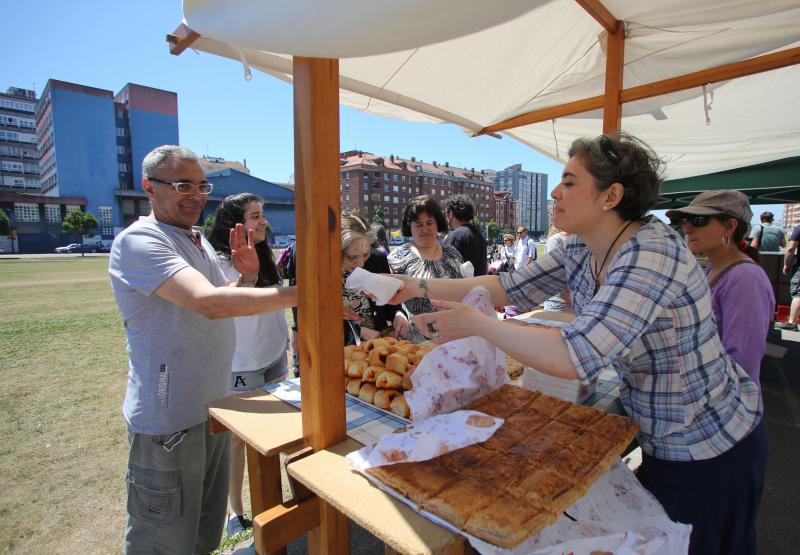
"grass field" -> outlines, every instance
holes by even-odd
[[[123,326],[113,298],[107,273],[107,256],[0,260],[0,438],[0,554],[120,553],[127,516],[124,477],[127,458],[126,429],[120,410],[127,382],[128,364]]]

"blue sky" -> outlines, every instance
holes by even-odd
[[[4,24],[3,54],[0,58],[0,89],[12,86],[35,89],[39,95],[50,78],[116,91],[130,82],[178,92],[180,142],[198,153],[247,162],[252,174],[263,179],[286,182],[293,170],[292,94],[290,85],[254,70],[252,81],[245,81],[240,63],[188,50],[178,57],[170,55],[164,36],[175,29],[182,19],[182,3],[178,0],[139,0],[132,2],[89,0],[74,2],[50,0],[29,3],[9,2],[2,9]],[[501,169],[520,162],[525,170],[548,173],[551,190],[558,182],[562,165],[507,137],[500,140],[489,137],[469,138],[456,126],[401,122],[341,108],[341,150],[359,149],[380,154],[422,158],[464,167]],[[779,219],[783,206],[770,206]],[[756,215],[769,207],[755,207]]]

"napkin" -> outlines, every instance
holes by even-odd
[[[482,338],[474,336],[445,343],[424,356],[411,377],[413,388],[405,393],[405,398],[408,404],[414,421],[420,421],[434,415],[451,412],[458,409],[498,388],[508,382],[504,353]],[[494,317],[494,308],[489,291],[482,285],[471,290],[464,298],[462,302]]]
[[[403,287],[403,281],[379,274],[372,273],[361,268],[356,268],[348,277],[345,284],[347,288],[360,292],[368,293],[375,298],[375,301],[378,306],[384,306],[394,296],[397,291]]]

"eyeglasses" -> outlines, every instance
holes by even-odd
[[[172,186],[177,193],[187,195],[198,193],[204,195],[208,195],[213,189],[213,184],[208,182],[204,182],[197,184],[189,182],[183,182],[164,180],[148,177],[149,181]]]

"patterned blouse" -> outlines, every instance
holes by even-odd
[[[428,260],[421,257],[411,248],[413,242],[401,246],[390,253],[388,260],[392,273],[403,274],[419,278],[449,278],[454,279],[462,277],[460,266],[463,262],[461,255],[453,246],[442,245],[442,257],[437,260]],[[428,298],[422,297],[407,300],[406,305],[412,314],[435,312]]]
[[[351,273],[347,272],[343,274],[342,280],[343,298],[358,315],[362,317],[362,321],[358,322],[359,326],[375,330],[377,327],[375,320],[375,314],[373,306],[368,297],[358,292],[348,288],[345,285],[346,279]]]
[[[678,235],[656,219],[649,217],[642,220],[640,229],[623,245],[610,263],[606,281],[593,297],[595,283],[589,268],[590,252],[578,236],[571,236],[564,249],[557,249],[517,272],[499,275],[512,303],[526,310],[567,287],[571,290],[576,316],[575,321],[561,331],[582,383],[592,381],[604,367],[614,367],[620,379],[620,398],[626,410],[640,425],[639,442],[646,453],[661,459],[683,461],[709,459],[727,451],[752,431],[762,418],[763,406],[758,387],[746,373],[723,349],[713,316],[708,284],[702,271]]]

